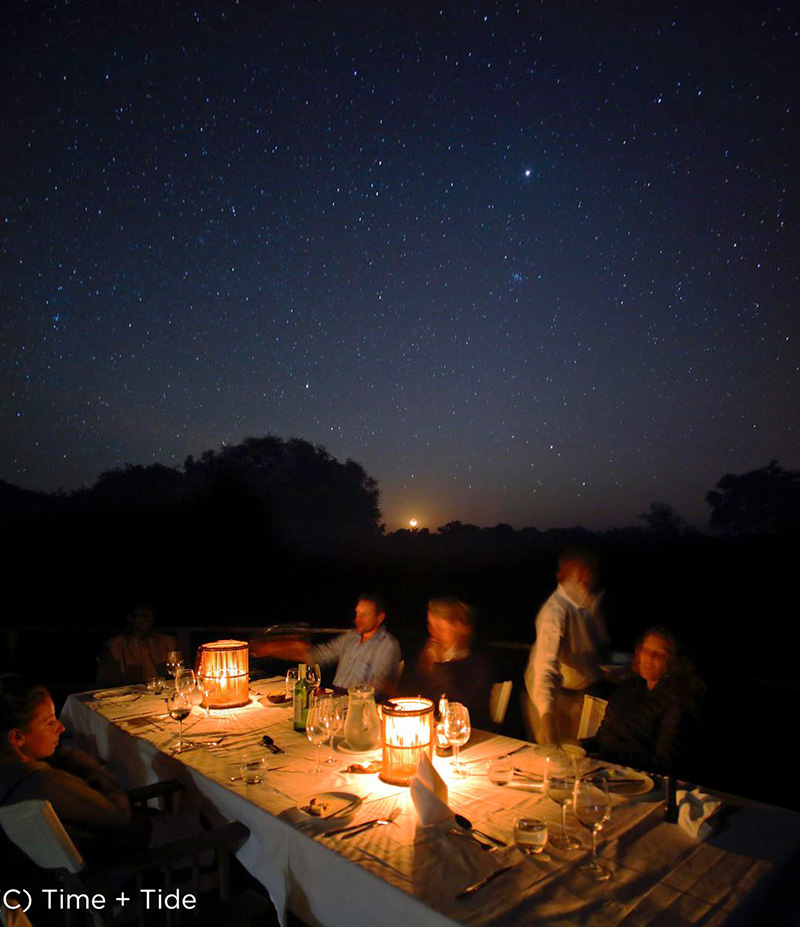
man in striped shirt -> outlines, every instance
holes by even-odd
[[[289,660],[337,667],[333,682],[334,687],[344,689],[357,684],[373,685],[378,696],[392,695],[399,677],[401,652],[398,642],[384,627],[386,612],[382,597],[362,592],[358,599],[355,610],[354,630],[339,635],[332,640],[312,647],[307,641],[298,640],[277,642],[255,641],[251,643],[252,656],[274,656]]]

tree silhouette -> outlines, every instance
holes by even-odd
[[[239,444],[223,447],[219,452],[207,451],[199,459],[187,458],[184,469],[191,493],[215,491],[250,498],[262,511],[276,539],[307,547],[327,546],[366,540],[380,533],[379,491],[376,481],[357,463],[350,459],[342,463],[333,458],[324,447],[299,439],[282,440],[272,434],[261,438],[249,437]]]
[[[706,500],[711,508],[710,527],[730,536],[749,534],[776,534],[800,530],[800,471],[785,470],[773,459],[767,466],[739,475],[726,474],[718,482],[715,489],[707,493]]]
[[[685,522],[683,518],[675,514],[673,507],[669,504],[653,501],[647,512],[641,513],[638,517],[643,520],[650,530],[664,536],[677,536],[685,530]]]

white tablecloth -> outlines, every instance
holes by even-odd
[[[549,846],[544,856],[523,858],[514,847],[488,854],[472,843],[449,835],[447,826],[420,828],[408,790],[386,784],[373,775],[346,773],[346,765],[360,758],[338,753],[329,773],[309,776],[315,749],[291,728],[289,708],[272,706],[263,695],[281,689],[283,680],[254,683],[252,704],[239,709],[212,712],[210,719],[197,707],[183,727],[189,741],[211,741],[224,734],[220,746],[202,746],[179,755],[172,754],[178,725],[167,717],[163,700],[147,695],[118,700],[96,700],[89,694],[70,696],[60,717],[80,743],[105,758],[129,788],[175,776],[228,819],[241,820],[252,833],[237,855],[245,867],[266,887],[283,921],[287,904],[304,920],[332,927],[360,925],[445,927],[452,924],[487,925],[648,925],[723,924],[744,915],[751,904],[770,905],[770,891],[800,846],[800,817],[780,809],[750,805],[736,810],[718,836],[702,844],[663,820],[663,804],[658,793],[627,799],[615,795],[612,819],[600,835],[599,853],[616,870],[612,881],[595,885],[577,870],[588,854],[589,838],[569,812],[568,829],[581,837],[585,851],[559,851]],[[488,759],[524,747],[519,741],[477,731],[462,754],[473,775],[461,781],[450,776],[450,760],[433,760],[450,787],[450,807],[468,816],[478,827],[510,842],[514,817],[522,814],[547,818],[552,829],[559,827],[559,809],[532,784],[515,781],[510,787],[492,786],[485,773]],[[326,837],[324,832],[342,824],[307,817],[297,807],[324,790],[358,795],[364,802],[345,823],[378,817],[397,807],[401,811],[394,824],[372,829],[355,838]],[[241,759],[265,755],[259,740],[267,732],[287,753],[269,757],[273,768],[260,786],[229,781]],[[515,868],[469,898],[457,901],[456,892],[511,861]],[[763,923],[796,923],[784,899]],[[542,764],[530,747],[514,755],[520,765],[536,770]]]

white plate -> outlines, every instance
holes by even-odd
[[[381,746],[371,749],[373,750],[361,751],[355,750],[348,745],[346,741],[341,741],[336,747],[336,751],[349,755],[364,756],[368,756],[376,754],[381,751]]]
[[[117,688],[111,689],[99,690],[93,693],[93,698],[100,700],[120,699],[130,697],[139,693],[134,693],[131,688]]]
[[[631,768],[616,767],[603,770],[599,775],[607,780],[609,793],[627,796],[636,796],[648,793],[653,789],[654,783],[651,777],[640,771]],[[634,780],[634,782],[614,782],[619,779]]]
[[[298,805],[298,810],[307,817],[322,820],[333,818],[339,819],[348,817],[362,804],[362,799],[350,793],[342,792],[322,792],[310,797],[300,805]],[[306,809],[312,802],[322,806],[322,813],[318,815],[309,813]]]
[[[533,749],[535,755],[541,758],[544,758],[557,752],[565,752],[579,759],[586,755],[586,750],[578,745],[570,744],[564,744],[560,746],[554,745],[535,745]]]

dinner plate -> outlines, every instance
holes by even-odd
[[[346,741],[341,741],[336,747],[336,751],[339,752],[350,755],[367,756],[378,753],[382,748],[379,746],[371,750],[363,751],[355,750],[348,745]]]
[[[652,778],[645,773],[631,768],[618,767],[604,769],[597,774],[607,780],[609,793],[627,796],[635,796],[648,793],[653,789],[654,785]]]
[[[111,700],[126,699],[138,694],[134,692],[131,688],[117,688],[111,689],[99,690],[93,693],[93,698],[100,700]]]
[[[570,744],[564,744],[560,746],[556,745],[535,745],[533,749],[534,754],[540,758],[544,758],[557,752],[564,752],[572,755],[579,759],[586,755],[586,750],[578,745]]]
[[[298,806],[298,810],[307,817],[322,820],[334,818],[346,818],[362,803],[362,799],[354,794],[336,791],[338,792],[322,792],[311,797]],[[315,814],[308,811],[309,806],[319,808],[320,814]]]

